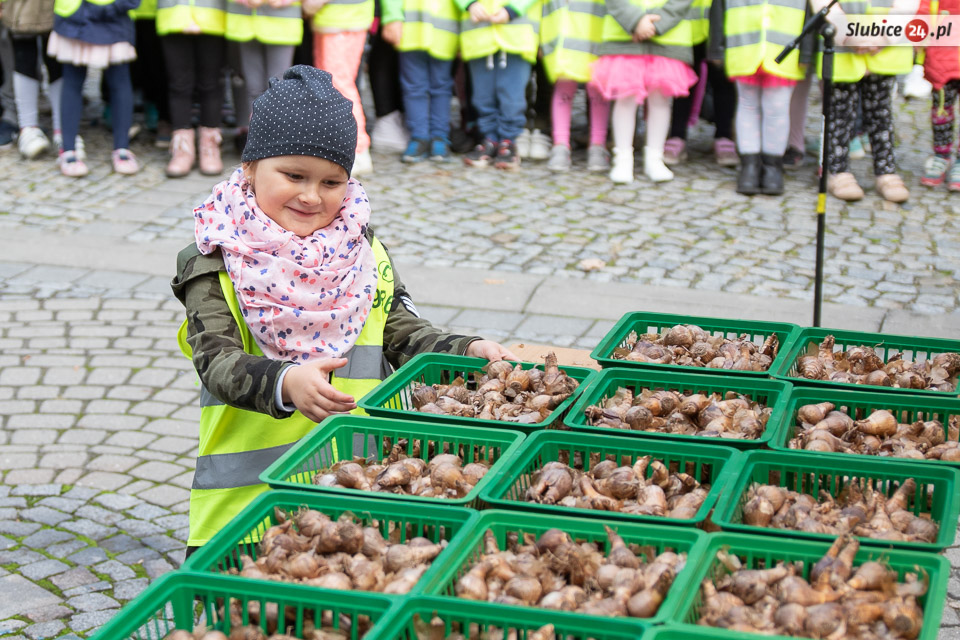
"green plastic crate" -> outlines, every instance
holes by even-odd
[[[618,618],[604,618],[602,628],[598,628],[595,618],[582,616],[581,614],[552,611],[531,607],[525,608],[439,597],[420,596],[411,598],[400,604],[388,621],[365,637],[369,640],[418,640],[416,623],[417,617],[425,623],[438,616],[445,624],[445,638],[454,633],[463,633],[467,638],[471,637],[467,631],[475,627],[486,637],[500,637],[526,640],[530,634],[546,624],[554,624],[556,637],[568,640],[634,640],[645,625],[639,622],[625,621]]]
[[[574,516],[664,524],[694,525],[704,521],[723,489],[728,475],[737,473],[741,453],[732,448],[709,445],[555,431],[543,431],[527,438],[510,464],[510,469],[481,491],[481,500],[495,508],[518,510],[562,516]],[[585,470],[589,469],[590,454],[632,465],[637,458],[649,454],[655,459],[662,461],[670,470],[689,473],[700,482],[711,484],[707,497],[695,516],[691,520],[574,508],[526,502],[523,497],[531,482],[533,474],[549,462],[558,460],[562,452],[570,461],[583,460]]]
[[[658,554],[667,550],[687,553],[687,564],[677,575],[656,615],[650,618],[634,618],[626,617],[614,619],[639,631],[644,625],[657,624],[673,617],[684,594],[693,588],[692,577],[702,560],[702,551],[709,536],[694,528],[686,528],[617,522],[600,518],[575,518],[497,510],[487,510],[470,524],[468,534],[460,538],[453,552],[444,564],[444,570],[433,575],[427,585],[425,595],[436,595],[455,598],[455,583],[483,554],[484,544],[483,537],[488,528],[492,531],[501,549],[506,549],[507,533],[527,533],[539,536],[547,530],[556,528],[566,532],[575,540],[595,542],[606,552],[608,541],[604,525],[611,526],[628,544],[651,545]],[[578,613],[574,614],[596,630],[602,629],[610,619]],[[497,604],[506,610],[518,612],[537,611],[537,608]],[[472,601],[456,599],[471,605]]]
[[[904,479],[913,478],[917,483],[917,491],[908,509],[916,515],[927,514],[940,526],[938,538],[934,543],[910,542],[896,542],[860,537],[861,544],[937,552],[953,543],[960,504],[960,470],[928,465],[918,465],[908,461],[897,462],[861,457],[843,460],[815,458],[805,454],[767,451],[751,451],[743,459],[741,472],[728,483],[712,517],[713,522],[725,530],[832,542],[836,536],[743,524],[742,514],[747,492],[753,482],[780,486],[816,497],[822,489],[835,497],[853,480],[872,480],[874,489],[882,491],[889,497]]]
[[[949,392],[920,389],[906,389],[807,379],[800,376],[797,367],[797,358],[808,354],[809,348],[815,354],[819,345],[827,335],[832,335],[835,339],[834,352],[856,346],[869,346],[874,348],[878,356],[886,362],[889,354],[895,352],[902,353],[902,360],[915,361],[931,359],[937,354],[945,352],[960,352],[960,341],[935,338],[918,337],[807,327],[799,330],[792,336],[789,345],[785,345],[782,351],[784,358],[777,360],[770,370],[772,376],[792,382],[796,385],[860,390],[873,390],[899,394],[922,395],[936,397],[955,397],[960,395],[960,387]]]
[[[664,329],[680,324],[695,324],[712,335],[722,335],[732,339],[746,333],[750,340],[759,346],[772,334],[776,334],[779,341],[779,350],[770,367],[771,372],[783,358],[788,339],[799,328],[796,324],[692,316],[647,312],[630,312],[625,314],[605,336],[591,354],[592,358],[604,367],[624,367],[704,373],[710,374],[760,378],[766,378],[769,372],[740,371],[684,366],[673,364],[659,364],[630,361],[612,358],[614,350],[625,345],[626,338],[631,331],[636,331],[638,335],[646,333],[659,333]]]
[[[849,391],[815,388],[803,388],[795,386],[790,392],[788,404],[780,423],[768,444],[771,449],[799,453],[804,455],[847,460],[853,457],[876,457],[839,452],[810,452],[799,449],[790,449],[787,444],[796,434],[798,428],[796,416],[799,407],[808,404],[824,402],[830,402],[836,405],[836,410],[842,410],[858,420],[866,418],[872,411],[880,409],[888,410],[902,423],[911,423],[920,419],[926,420],[937,419],[944,425],[946,436],[950,417],[960,416],[960,399],[952,397],[935,397],[859,390]],[[891,463],[909,461],[916,464],[952,466],[960,466],[960,462],[949,462],[932,459],[928,460],[913,460],[902,458],[882,457]]]
[[[260,480],[275,488],[293,489],[431,504],[445,504],[465,506],[475,505],[481,489],[498,475],[521,444],[524,437],[522,433],[510,430],[438,425],[360,416],[334,416],[325,421],[303,438],[261,474]],[[464,464],[477,461],[489,463],[491,468],[467,496],[457,499],[441,499],[353,489],[323,487],[312,484],[312,479],[317,472],[340,460],[377,455],[379,461],[389,453],[389,446],[384,454],[384,440],[395,444],[401,438],[408,438],[407,454],[411,456],[414,440],[421,440],[421,459],[429,461],[428,446],[435,445],[435,453],[456,452],[462,447],[464,452]]]
[[[420,593],[425,582],[444,565],[457,537],[466,533],[468,523],[478,515],[475,511],[460,507],[394,502],[350,496],[317,495],[301,491],[276,490],[262,493],[211,540],[199,549],[184,563],[184,567],[192,571],[226,573],[232,568],[241,569],[240,554],[257,559],[259,541],[268,528],[278,523],[275,513],[276,508],[291,513],[302,507],[316,510],[336,519],[345,512],[352,512],[361,526],[371,526],[375,521],[385,539],[391,529],[400,528],[400,542],[419,535],[435,542],[446,539],[450,544],[433,562],[411,593]],[[273,582],[250,580],[264,588]],[[384,597],[396,599],[402,595],[385,594]]]
[[[695,624],[699,617],[701,598],[699,584],[708,576],[715,580],[728,572],[716,558],[716,552],[723,548],[739,557],[744,567],[748,569],[770,568],[781,562],[803,562],[803,576],[808,578],[810,569],[828,550],[831,543],[794,539],[779,539],[763,536],[729,533],[710,534],[700,556],[701,560],[690,583],[691,587],[682,597],[682,601],[673,620],[680,623]],[[929,577],[928,593],[917,601],[924,610],[923,626],[917,640],[935,640],[938,634],[940,621],[945,602],[950,565],[944,557],[931,553],[861,546],[854,560],[854,568],[869,560],[885,561],[897,574],[901,582],[906,573],[925,571]],[[762,636],[714,628],[709,637],[743,640]],[[698,625],[697,629],[708,629]]]
[[[531,433],[560,423],[565,412],[572,404],[584,386],[597,372],[589,368],[569,366],[560,366],[561,370],[581,384],[573,394],[554,409],[547,421],[535,424],[521,424],[503,421],[425,413],[418,412],[413,408],[411,393],[416,384],[449,384],[458,376],[464,377],[468,389],[476,389],[476,384],[471,377],[472,373],[482,374],[482,369],[487,363],[485,359],[436,353],[423,353],[416,356],[391,375],[359,402],[359,406],[373,416],[446,424],[456,424],[481,427],[501,427],[527,433]],[[523,369],[543,368],[543,364],[521,363]]]
[[[572,430],[607,435],[618,435],[715,444],[747,449],[763,446],[769,441],[785,410],[791,384],[777,380],[746,378],[732,378],[683,372],[679,373],[614,367],[605,369],[595,376],[579,396],[563,421]],[[602,403],[614,395],[619,387],[629,388],[638,397],[641,389],[667,389],[687,394],[700,393],[707,395],[732,391],[746,396],[771,408],[772,412],[760,438],[752,440],[728,439],[643,431],[622,430],[588,425],[584,412],[587,407]]]
[[[117,640],[131,638],[137,640],[162,640],[175,629],[191,631],[197,625],[204,625],[230,633],[229,598],[242,601],[244,611],[248,602],[257,602],[264,611],[268,605],[275,605],[282,610],[293,634],[300,638],[305,620],[317,624],[325,612],[332,612],[332,622],[339,627],[342,614],[349,617],[351,622],[350,640],[358,640],[357,620],[360,615],[369,616],[374,625],[365,637],[371,637],[381,622],[386,623],[386,614],[396,600],[377,594],[326,590],[279,582],[263,583],[235,577],[177,571],[161,577],[137,598],[127,604],[96,633],[94,640]],[[261,620],[261,629],[266,630],[266,620]]]

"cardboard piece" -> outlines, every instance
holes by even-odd
[[[556,354],[559,365],[584,367],[597,370],[601,369],[600,365],[590,357],[590,351],[583,349],[576,349],[524,343],[516,343],[506,347],[519,357],[521,361],[543,364],[545,355],[551,351]]]

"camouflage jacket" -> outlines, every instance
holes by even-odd
[[[193,362],[202,384],[209,393],[228,405],[281,418],[293,415],[278,408],[275,401],[276,385],[281,372],[293,363],[248,354],[243,351],[241,332],[234,319],[221,289],[218,272],[226,270],[219,250],[203,256],[194,243],[180,251],[177,260],[177,274],[171,284],[174,294],[187,310],[187,340],[193,351]],[[440,352],[464,354],[468,344],[479,338],[442,332],[425,319],[419,317],[402,281],[394,268],[394,295],[384,331],[383,354],[390,366],[397,368],[420,352]],[[373,228],[368,226],[367,239],[373,241]]]

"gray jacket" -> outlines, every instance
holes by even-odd
[[[668,0],[663,6],[647,10],[630,2],[630,0],[606,0],[606,11],[631,35],[642,17],[648,13],[660,16],[660,20],[655,25],[657,35],[664,34],[677,25],[687,14],[693,0]],[[661,44],[650,40],[639,42],[627,41],[605,41],[599,45],[598,55],[655,55],[675,59],[692,66],[693,62],[692,47]]]

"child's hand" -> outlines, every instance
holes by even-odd
[[[302,0],[302,9],[304,14],[308,17],[312,16],[320,11],[327,2],[327,0]]]
[[[403,23],[400,21],[396,21],[390,23],[384,24],[381,31],[381,38],[396,48],[399,46],[402,36],[402,29]]]
[[[519,361],[519,358],[505,347],[496,342],[488,340],[477,340],[470,343],[467,348],[465,355],[472,357],[484,358],[490,361],[505,360]]]
[[[634,41],[639,42],[646,40],[656,35],[655,23],[660,20],[660,16],[656,14],[646,14],[641,18],[634,31]]]
[[[491,21],[491,17],[484,6],[479,1],[475,1],[470,5],[468,10],[470,15],[471,20],[473,23],[477,23],[487,21]]]
[[[496,13],[491,16],[490,21],[494,24],[502,24],[506,23],[510,21],[510,15],[508,11],[504,8],[500,8]]]
[[[330,415],[347,413],[357,407],[353,397],[334,388],[329,381],[329,372],[342,367],[348,362],[346,358],[337,358],[314,361],[290,368],[284,377],[281,391],[283,402],[293,403],[300,412],[309,419],[319,423]]]

